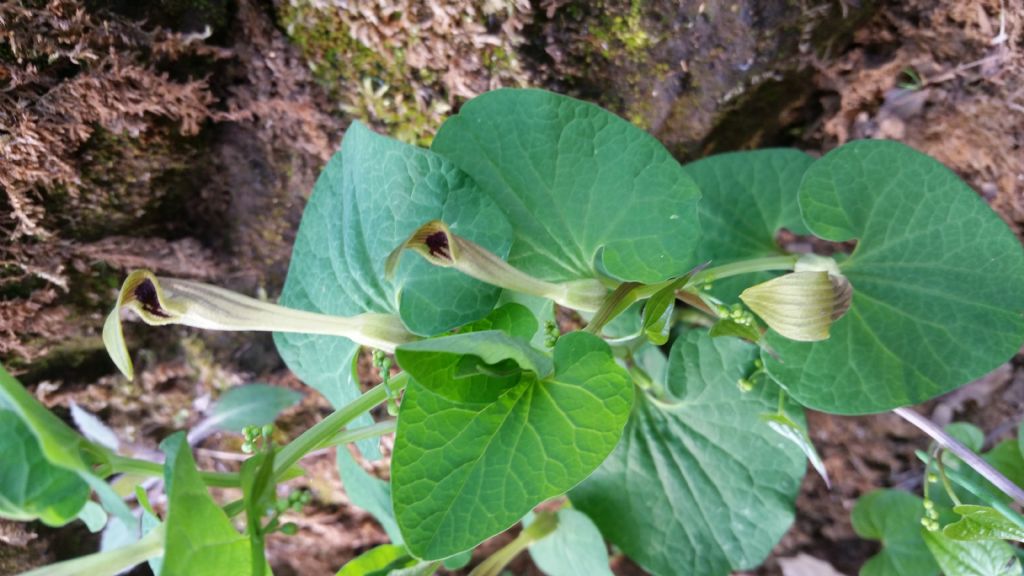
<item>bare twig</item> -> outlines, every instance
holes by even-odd
[[[898,408],[892,411],[928,435],[943,448],[950,451],[1001,491],[1019,504],[1024,504],[1024,491],[979,456],[944,431],[930,420],[915,411],[908,408]]]

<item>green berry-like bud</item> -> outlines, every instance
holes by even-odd
[[[752,391],[754,389],[754,385],[752,381],[746,378],[740,378],[737,382],[739,389],[744,393]]]
[[[280,527],[280,532],[290,536],[294,536],[298,531],[298,526],[294,523],[290,522],[285,524]]]

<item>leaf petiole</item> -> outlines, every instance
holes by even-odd
[[[164,474],[164,467],[162,463],[143,460],[111,454],[109,458],[109,467],[102,470],[108,475],[121,473],[160,477]],[[215,487],[237,487],[241,484],[238,473],[228,473],[204,471],[199,472],[202,481],[208,486]]]

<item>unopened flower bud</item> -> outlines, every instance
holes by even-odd
[[[822,270],[816,271],[805,270],[787,274],[749,288],[740,295],[741,300],[779,334],[790,339],[800,341],[820,341],[828,338],[831,324],[845,314],[851,304],[852,288],[846,277]]]

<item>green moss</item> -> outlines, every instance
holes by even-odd
[[[643,0],[631,0],[629,12],[623,15],[617,15],[601,10],[603,14],[598,25],[592,29],[593,36],[600,43],[602,54],[607,58],[613,58],[612,49],[621,48],[628,57],[634,59],[639,59],[652,44],[652,39],[643,27]]]
[[[402,46],[392,48],[387,55],[377,53],[353,37],[347,24],[333,12],[318,10],[305,3],[287,3],[282,6],[279,18],[292,40],[300,49],[319,83],[325,87],[332,98],[340,102],[344,111],[365,122],[379,126],[400,140],[420,145],[428,145],[443,115],[428,104],[423,104],[416,99],[414,80],[429,84],[440,81],[435,73],[412,70],[407,64],[405,50]]]

